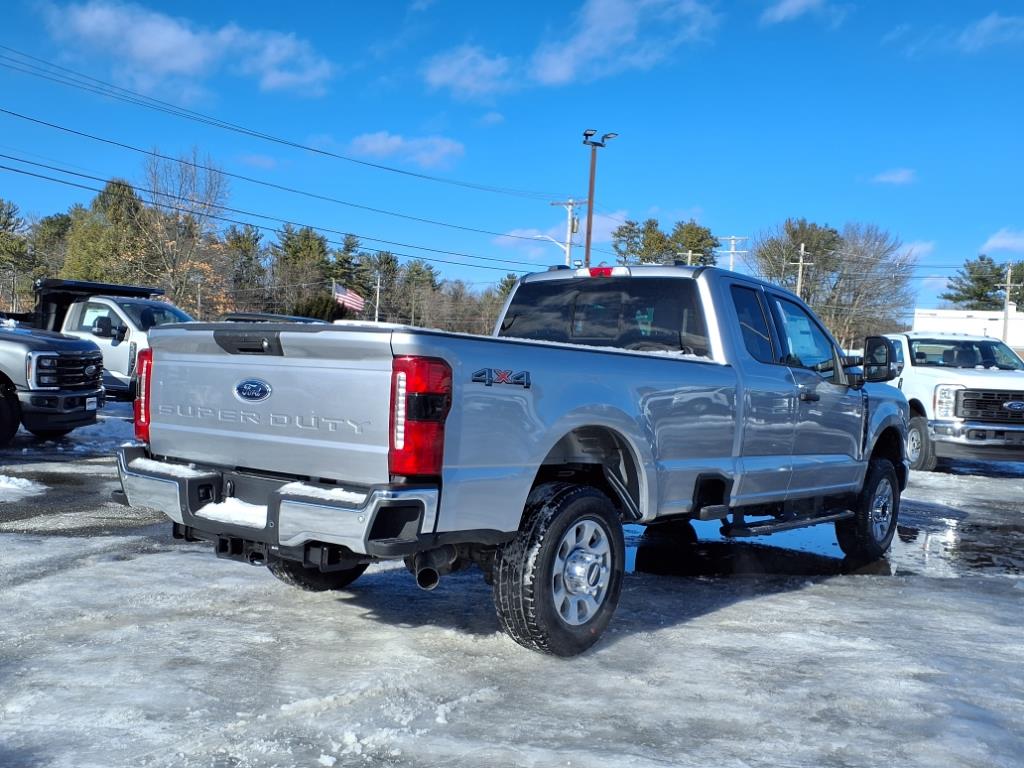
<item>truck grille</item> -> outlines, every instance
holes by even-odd
[[[58,359],[57,367],[58,387],[65,390],[90,390],[99,388],[102,384],[103,360],[100,352],[77,355],[61,355]]]
[[[962,390],[957,393],[956,414],[959,418],[981,421],[1003,423],[1019,423],[1024,424],[1024,411],[1015,411],[1004,408],[1003,403],[1015,401],[1024,401],[1024,392],[1018,391],[972,390]]]

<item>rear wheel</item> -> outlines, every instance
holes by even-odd
[[[907,456],[912,470],[929,471],[934,470],[937,464],[937,458],[934,453],[934,447],[928,435],[927,418],[919,416],[911,419],[908,426],[907,443]]]
[[[847,556],[860,560],[871,561],[881,558],[889,548],[897,526],[900,498],[898,479],[892,463],[887,459],[871,459],[864,484],[854,509],[855,517],[835,522],[836,537],[840,547]]]
[[[15,394],[0,382],[0,447],[5,446],[10,443],[17,431],[20,423],[20,405]]]
[[[577,655],[590,647],[598,640],[610,621],[618,602],[623,578],[625,553],[622,528],[614,508],[607,496],[595,488],[561,483],[548,483],[535,488],[527,502],[521,530],[513,540],[499,549],[495,557],[493,594],[498,617],[504,631],[526,648],[564,657]]]
[[[307,568],[297,561],[278,559],[268,562],[268,568],[273,575],[285,583],[305,591],[316,592],[344,589],[360,577],[369,565],[364,563],[347,569],[325,572],[315,568]]]

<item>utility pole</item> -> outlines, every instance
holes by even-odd
[[[1008,344],[1009,334],[1009,321],[1010,313],[1009,309],[1011,292],[1015,288],[1021,287],[1022,284],[1013,284],[1012,279],[1013,270],[1011,264],[1007,264],[1007,270],[1006,283],[998,286],[1005,289],[1004,302],[1004,311],[1002,341]]]
[[[804,260],[806,255],[805,244],[801,242],[799,253],[799,262],[788,262],[792,265],[798,266],[798,272],[796,290],[797,296],[802,299],[802,280],[803,268],[806,266],[813,266],[813,263],[807,262]]]
[[[375,312],[374,322],[379,322],[380,295],[381,287],[381,271],[379,268],[376,283],[376,289]]]
[[[693,253],[692,249],[687,249],[685,256],[686,256],[686,262],[687,266],[692,266]],[[684,254],[681,252],[677,252],[676,256],[681,256]]]
[[[737,236],[734,235],[725,237],[721,238],[729,243],[729,270],[734,272],[735,264],[735,258],[737,255],[749,253],[747,250],[737,250],[736,247],[737,242],[745,241],[749,238],[745,236]]]
[[[587,203],[587,224],[585,244],[585,253],[584,266],[589,268],[591,260],[592,225],[595,190],[597,148],[606,146],[607,141],[617,137],[618,133],[605,133],[599,141],[592,138],[596,134],[596,130],[588,129],[583,132],[583,143],[591,147],[589,183],[589,189]]]
[[[565,242],[563,249],[565,253],[565,265],[571,267],[572,263],[571,256],[572,240],[573,236],[578,230],[578,220],[574,213],[574,207],[585,204],[589,201],[577,201],[570,197],[566,202],[553,202],[549,205],[565,207],[567,216]]]

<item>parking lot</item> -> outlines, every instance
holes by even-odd
[[[843,561],[829,529],[784,533],[755,543],[720,542],[713,524],[701,524],[699,544],[688,548],[644,539],[641,528],[628,528],[630,570],[618,612],[606,639],[584,657],[564,661],[529,653],[499,632],[487,586],[476,569],[447,576],[434,593],[421,592],[400,565],[373,566],[347,593],[303,594],[277,581],[265,570],[216,559],[207,545],[174,542],[160,517],[109,502],[118,479],[110,450],[132,434],[126,405],[113,405],[100,424],[59,443],[40,444],[21,434],[0,461],[0,691],[0,762],[1,766],[272,766],[276,765],[515,766],[1019,766],[1024,752],[1024,520],[1024,465],[961,463],[914,475],[904,498],[898,537],[887,560],[857,570]]]

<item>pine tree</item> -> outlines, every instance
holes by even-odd
[[[1003,298],[1001,286],[1007,273],[1005,267],[996,264],[991,257],[983,254],[976,259],[965,261],[964,267],[958,271],[957,275],[948,280],[946,292],[940,294],[939,298],[950,302],[960,308],[971,310],[989,310],[1003,308]]]

